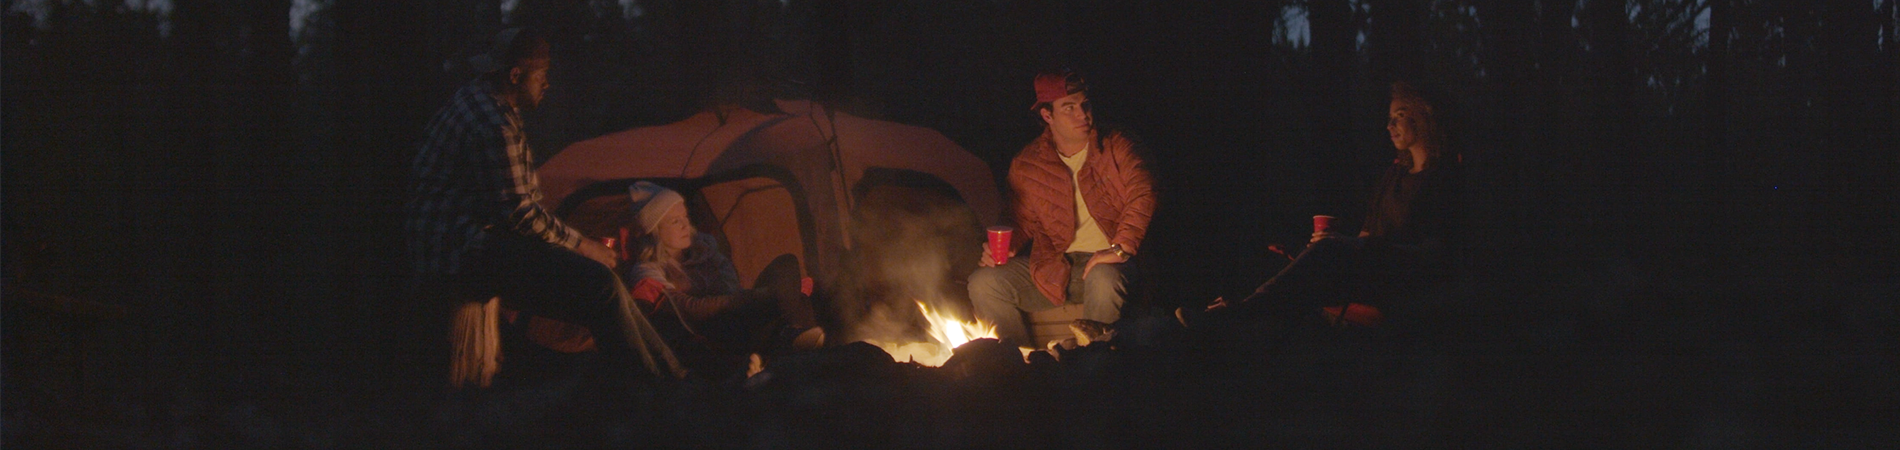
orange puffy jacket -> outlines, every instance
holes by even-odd
[[[1008,177],[1013,196],[1012,214],[1022,232],[1013,236],[1013,240],[1032,240],[1029,262],[1031,275],[1040,291],[1056,305],[1065,304],[1070,267],[1061,256],[1075,238],[1076,216],[1071,173],[1058,154],[1049,130],[1027,145],[1013,160]],[[1097,136],[1081,169],[1074,177],[1091,214],[1109,240],[1131,254],[1138,252],[1156,205],[1151,178],[1131,139],[1120,133],[1111,131]]]

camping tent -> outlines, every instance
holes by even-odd
[[[836,275],[840,258],[850,245],[850,213],[869,183],[908,178],[950,187],[984,224],[997,224],[1003,206],[994,177],[986,164],[938,132],[925,128],[869,119],[831,110],[814,102],[780,100],[777,105],[783,113],[763,113],[732,106],[714,108],[671,124],[631,129],[576,143],[554,156],[537,171],[545,193],[544,206],[552,208],[589,236],[610,236],[627,215],[626,187],[634,181],[650,180],[686,193],[693,206],[694,224],[723,238],[744,283],[748,283],[775,255],[798,254],[812,276],[826,282]]]

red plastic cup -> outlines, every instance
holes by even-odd
[[[814,279],[810,277],[801,277],[800,282],[800,292],[809,297],[814,291]]]
[[[603,237],[598,240],[605,246],[614,251],[617,259],[620,255],[619,246],[618,247],[619,239],[612,237]]]
[[[1006,226],[992,226],[987,229],[987,249],[994,262],[998,265],[1006,264],[1009,257],[1009,250],[1013,228]]]
[[[1328,231],[1330,228],[1333,220],[1337,218],[1333,216],[1325,215],[1315,215],[1313,218],[1313,227],[1315,233],[1322,233]]]

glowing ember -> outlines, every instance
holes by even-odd
[[[901,362],[912,362],[933,367],[940,366],[951,357],[953,349],[975,339],[984,338],[996,338],[994,325],[978,322],[964,322],[941,312],[933,310],[920,300],[917,304],[929,325],[930,342],[916,342],[900,344],[876,341],[868,341],[890,353],[895,360]]]

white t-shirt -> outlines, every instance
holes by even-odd
[[[1083,150],[1070,157],[1057,154],[1071,172],[1071,181],[1075,205],[1077,227],[1074,239],[1065,252],[1095,252],[1109,248],[1112,244],[1093,218],[1079,188],[1079,171],[1088,157],[1089,150],[1086,146]]]

